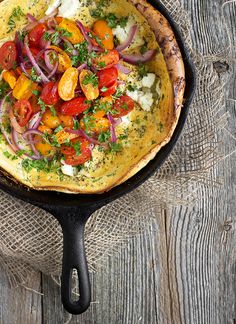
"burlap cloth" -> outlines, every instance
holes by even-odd
[[[164,165],[143,185],[131,193],[95,212],[86,226],[86,244],[87,256],[90,270],[95,270],[97,265],[102,263],[103,257],[116,252],[122,242],[146,228],[151,221],[148,216],[154,207],[157,215],[168,204],[191,204],[198,195],[198,191],[202,184],[213,185],[212,180],[209,176],[209,172],[221,155],[219,148],[218,134],[225,125],[226,117],[222,112],[225,103],[224,90],[226,80],[221,80],[214,68],[214,61],[220,61],[220,57],[203,57],[197,53],[196,49],[192,50],[191,35],[191,28],[187,14],[181,7],[178,0],[162,0],[163,4],[167,7],[179,26],[196,67],[198,76],[197,90],[184,131],[177,145]],[[6,271],[12,284],[26,284],[32,271],[39,270],[44,273],[56,276],[60,274],[62,253],[62,235],[60,227],[55,219],[49,214],[36,207],[18,200],[0,191],[0,263]],[[230,58],[230,45],[222,55],[226,63]]]

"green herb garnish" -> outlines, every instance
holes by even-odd
[[[24,17],[25,15],[22,10],[20,6],[18,6],[14,8],[11,15],[10,16],[7,25],[8,23],[9,28],[8,33],[14,30],[16,26],[16,21],[20,21],[21,17]]]

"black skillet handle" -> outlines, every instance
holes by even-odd
[[[63,256],[62,265],[61,288],[61,297],[63,306],[69,313],[77,315],[86,311],[90,304],[91,300],[91,290],[87,263],[84,244],[84,229],[87,220],[94,210],[79,210],[67,209],[63,210],[49,210],[58,220],[61,225],[63,233]],[[73,270],[76,270],[78,276],[79,288],[78,290],[80,295],[78,300],[73,300],[72,287],[72,276]]]

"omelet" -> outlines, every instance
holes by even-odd
[[[38,0],[26,1],[6,0],[0,3],[0,33],[1,45],[10,40],[14,40],[16,31],[23,31],[28,22],[26,17],[28,13],[38,20],[42,19],[57,10],[57,16],[75,21],[80,21],[85,27],[90,29],[98,19],[106,20],[112,30],[115,46],[122,44],[129,38],[131,26],[137,26],[135,37],[120,55],[120,61],[119,78],[116,93],[112,95],[113,101],[119,99],[120,94],[128,96],[134,101],[134,108],[125,115],[117,118],[116,129],[116,141],[104,144],[100,137],[96,135],[96,141],[100,140],[100,144],[92,146],[91,158],[82,164],[74,166],[66,163],[64,159],[60,156],[55,159],[45,157],[36,160],[13,151],[3,136],[1,136],[0,149],[0,167],[16,180],[30,188],[38,190],[50,190],[71,193],[92,194],[105,192],[127,180],[147,165],[170,140],[178,122],[183,102],[185,86],[185,71],[181,53],[173,32],[167,20],[146,1],[126,0],[107,0],[97,1],[83,0],[64,1],[60,0],[52,1]],[[132,64],[132,56],[142,57],[149,51],[156,51],[149,61]]]

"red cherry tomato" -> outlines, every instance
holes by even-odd
[[[31,105],[29,101],[25,99],[24,99],[17,101],[14,105],[14,114],[16,117],[18,124],[22,127],[26,126],[26,125],[30,119],[33,111]]]
[[[52,81],[51,81],[44,86],[40,97],[45,104],[48,105],[55,105],[60,99],[60,97],[58,93],[58,84]]]
[[[99,89],[103,88],[101,87],[106,87],[108,88],[113,85],[115,81],[117,81],[118,76],[118,72],[117,68],[113,67],[112,67],[110,68],[109,68],[102,70],[97,73],[99,84]]]
[[[93,65],[99,70],[103,70],[111,67],[119,63],[120,58],[119,53],[115,50],[110,50],[112,51],[105,52],[98,56],[93,59]]]
[[[91,104],[87,103],[87,99],[84,97],[77,97],[79,98],[75,98],[69,101],[64,103],[61,107],[61,113],[64,115],[68,115],[75,116],[80,114],[84,111],[88,109],[91,106],[89,105]]]
[[[29,32],[28,38],[29,36],[29,40],[30,46],[35,47],[40,47],[40,41],[43,36],[43,35],[47,29],[45,25],[41,23],[37,25]]]
[[[64,145],[61,147],[61,151],[65,156],[65,163],[72,166],[75,166],[83,164],[87,161],[91,159],[91,151],[89,147],[89,144],[87,140],[83,138],[78,138],[80,139],[75,139],[71,141],[72,145],[70,148]],[[76,143],[80,143],[80,154],[78,155],[77,156],[76,151],[74,147],[72,146]]]
[[[103,91],[102,90],[100,94],[103,98],[104,97],[112,95],[116,92],[117,86],[118,84],[116,80],[105,92]]]
[[[126,95],[125,95],[116,100],[116,101],[113,107],[114,109],[117,113],[112,114],[112,117],[118,118],[126,115],[131,111],[134,109],[134,103],[133,99]]]
[[[3,69],[9,70],[9,69],[13,68],[17,58],[17,52],[15,43],[13,41],[9,41],[5,43],[4,43],[0,49],[0,67]]]

